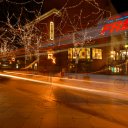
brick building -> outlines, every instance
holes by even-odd
[[[67,4],[65,4],[61,10],[53,9],[44,14],[26,26],[30,26],[29,28],[34,25],[38,28],[40,32],[36,35],[41,37],[39,48],[39,61],[34,61],[38,63],[38,69],[42,72],[59,72],[63,70],[67,72],[84,72],[107,73],[112,73],[118,74],[126,72],[127,64],[122,64],[126,62],[127,56],[126,47],[123,46],[125,45],[124,38],[125,32],[123,31],[115,33],[109,33],[109,35],[106,34],[106,36],[96,35],[97,29],[101,29],[101,27],[98,23],[100,19],[103,19],[112,15],[117,14],[112,5],[108,0],[100,1],[99,3],[95,2],[80,1],[78,0],[74,2],[70,0]],[[86,37],[78,33],[80,33],[84,31],[90,31],[91,35],[86,35]],[[98,38],[93,38],[94,35]],[[74,35],[75,32],[75,37]],[[96,31],[95,30],[96,27]]]

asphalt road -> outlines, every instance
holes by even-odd
[[[4,78],[0,78],[0,128],[128,128],[128,99],[119,99],[115,97],[105,96],[79,90],[75,90],[68,88],[63,88],[56,86],[52,84],[50,85],[22,80],[14,79],[10,78],[6,78],[2,77]]]

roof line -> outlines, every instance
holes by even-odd
[[[37,18],[31,22],[25,25],[26,26],[31,26],[33,24],[40,22],[42,20],[43,20],[52,15],[55,14],[60,16],[61,14],[61,12],[55,8],[53,8],[53,9],[45,13]]]

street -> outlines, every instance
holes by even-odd
[[[39,83],[23,80],[13,78],[5,77],[1,77],[0,80],[0,128],[128,128],[128,99],[120,99],[115,97],[104,95],[100,95],[93,93],[74,89],[66,88],[62,88],[53,84],[47,84]]]
[[[0,0],[0,81],[0,128],[128,128],[128,0],[61,0],[54,0],[50,1],[46,0]]]

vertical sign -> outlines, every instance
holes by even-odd
[[[50,24],[50,40],[54,40],[54,22],[51,21]]]

